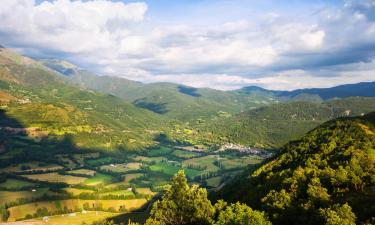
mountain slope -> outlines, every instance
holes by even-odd
[[[0,49],[0,84],[1,92],[12,97],[12,101],[1,103],[6,115],[19,121],[26,127],[34,127],[50,135],[60,136],[71,135],[76,145],[80,147],[105,149],[109,150],[122,149],[137,149],[157,144],[154,139],[159,132],[167,133],[169,122],[152,112],[138,108],[116,97],[109,95],[82,89],[73,85],[65,78],[32,59],[21,56],[7,49]],[[8,124],[1,124],[2,128]]]
[[[106,76],[99,76],[87,71],[82,70],[77,67],[72,69],[70,64],[55,60],[43,60],[42,63],[52,69],[64,74],[69,70],[69,76],[70,81],[82,87],[114,95],[123,99],[139,107],[145,108],[170,118],[184,121],[188,121],[200,118],[209,118],[216,115],[221,111],[233,114],[259,106],[274,102],[275,101],[267,96],[257,95],[245,95],[238,93],[221,91],[207,88],[196,88],[170,83],[156,83],[146,84],[118,77]]]
[[[196,129],[200,131],[201,138],[205,138],[216,143],[234,143],[265,148],[272,148],[279,147],[291,140],[299,138],[304,134],[315,127],[331,119],[343,116],[356,116],[370,112],[375,110],[375,98],[358,97],[340,99],[328,101],[321,103],[296,101],[273,104],[248,111],[239,114],[228,118],[219,117],[206,123],[196,124]]]
[[[375,199],[375,172],[374,168],[375,130],[375,112],[362,117],[337,119],[326,123],[313,130],[297,141],[291,142],[283,147],[279,155],[253,172],[247,171],[231,184],[227,186],[220,192],[219,196],[231,201],[240,201],[245,202],[255,209],[265,210],[271,217],[274,224],[323,224],[330,216],[349,215],[351,209],[357,218],[357,223],[372,223],[375,210],[373,203]]]
[[[375,97],[375,82],[361,82],[361,83],[341,85],[329,88],[319,88],[303,89],[299,89],[291,91],[279,91],[269,90],[253,86],[245,87],[239,90],[234,91],[234,92],[246,94],[252,94],[257,93],[263,95],[271,96],[280,100],[297,100],[318,101],[327,100],[337,98],[343,98],[356,96],[369,97]]]

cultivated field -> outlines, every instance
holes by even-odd
[[[71,184],[77,184],[85,182],[88,178],[75,176],[67,175],[61,175],[57,173],[44,173],[42,174],[21,175],[23,176],[33,180],[47,181],[50,182],[57,182]]]
[[[74,210],[82,211],[85,203],[92,207],[97,207],[101,206],[104,210],[108,210],[112,208],[117,211],[126,210],[131,210],[139,208],[143,206],[147,201],[146,199],[141,199],[119,200],[99,200],[101,201],[93,200],[85,200],[71,199],[69,200],[49,201],[45,201],[25,204],[9,208],[10,216],[8,221],[13,221],[24,218],[28,215],[32,215],[36,212],[38,208],[45,208],[49,210],[47,211],[53,212],[59,210],[66,207],[69,211],[70,210],[76,211]]]

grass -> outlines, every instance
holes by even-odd
[[[180,150],[176,150],[172,152],[172,155],[176,156],[176,157],[184,159],[188,159],[199,156],[200,154],[195,152],[187,151]]]
[[[0,188],[13,189],[15,190],[18,189],[30,187],[34,187],[36,184],[31,182],[20,180],[10,178],[5,181],[6,182],[0,183]]]
[[[44,195],[45,194],[49,193],[50,194],[54,194],[50,192],[49,192],[47,188],[40,188],[35,191],[36,192],[28,191],[0,191],[0,205],[4,205],[3,204],[17,201],[19,199],[27,199],[29,200],[33,198],[38,198]]]
[[[97,166],[105,164],[108,164],[112,162],[113,160],[113,158],[111,157],[102,157],[104,158],[92,159],[86,160],[87,163],[92,166]]]
[[[124,182],[125,184],[129,184],[129,182],[130,182],[134,179],[141,177],[145,174],[142,173],[135,173],[131,174],[126,174],[124,177]]]
[[[159,148],[151,149],[147,152],[147,155],[152,157],[159,156],[163,156],[168,154],[172,152],[174,150],[170,148],[165,146],[160,146]]]
[[[156,193],[150,190],[152,189],[149,188],[136,188],[137,192],[141,194],[151,195],[155,195]]]
[[[154,165],[152,165],[148,168],[152,171],[159,172],[161,172],[169,176],[172,176],[178,172],[178,171],[183,169],[188,177],[193,178],[202,172],[199,171],[194,169],[184,168],[182,168],[178,166],[170,164],[171,163],[162,162]]]
[[[91,186],[95,186],[99,184],[102,184],[111,182],[113,178],[112,176],[104,174],[97,172],[94,176],[89,178],[84,181],[84,184]]]
[[[169,160],[165,157],[160,156],[158,157],[152,157],[140,156],[136,156],[134,159],[134,160],[139,161],[146,163],[156,162],[157,163],[159,162]]]
[[[74,176],[68,175],[61,175],[57,173],[45,173],[43,174],[39,174],[25,175],[21,175],[23,176],[33,180],[37,180],[51,182],[61,182],[66,183],[71,185],[73,184],[77,184],[85,182],[88,178]]]
[[[224,169],[236,169],[245,167],[248,165],[253,164],[257,164],[261,162],[262,160],[261,158],[253,156],[244,156],[246,157],[238,158],[228,158],[220,159],[220,161],[222,164]]]
[[[10,217],[9,217],[8,221],[13,221],[24,218],[28,214],[34,214],[38,208],[46,208],[50,211],[56,211],[58,210],[57,206],[60,206],[62,208],[67,207],[67,209],[75,210],[76,209],[82,209],[84,204],[87,203],[91,206],[97,206],[97,204],[101,204],[104,210],[108,210],[109,208],[113,208],[116,210],[120,210],[120,208],[124,208],[128,210],[132,210],[137,209],[143,206],[148,201],[145,199],[141,199],[119,200],[100,200],[99,202],[95,200],[88,200],[68,199],[70,200],[48,201],[35,202],[12,207],[8,209],[10,213]]]
[[[207,186],[212,187],[218,187],[221,183],[221,177],[214,177],[210,178],[206,180]]]
[[[73,175],[82,174],[83,174],[91,176],[94,176],[96,172],[97,171],[86,169],[79,169],[77,170],[73,170],[66,173]]]
[[[218,167],[213,163],[218,159],[218,155],[207,155],[209,156],[204,156],[202,157],[185,160],[182,163],[183,167],[188,167],[189,165],[199,167],[205,168],[204,171],[207,172],[215,172],[219,171],[219,167]]]
[[[72,195],[76,196],[82,193],[92,193],[95,191],[91,190],[82,189],[72,188],[65,188],[64,190],[68,192],[69,193],[74,194]]]
[[[180,170],[180,167],[164,162],[163,162],[152,165],[148,168],[152,171],[158,172],[162,172],[167,175],[172,176]]]
[[[48,164],[44,165],[38,162],[31,162],[27,163],[21,163],[17,165],[4,168],[0,169],[1,172],[14,172],[31,171],[41,171],[56,170],[61,169],[64,167],[54,164]],[[22,167],[28,168],[22,171]]]
[[[142,164],[143,163],[135,162],[130,162],[132,163],[114,164],[101,166],[102,171],[103,170],[107,170],[112,172],[125,173],[131,171],[137,170],[141,168]]]
[[[75,213],[75,216],[63,215],[52,216],[48,217],[48,221],[44,221],[46,225],[57,225],[55,224],[62,225],[81,225],[84,221],[86,224],[90,224],[96,221],[103,220],[110,217],[117,215],[118,214],[113,213],[96,211],[87,211],[86,213],[82,213],[82,212]],[[37,219],[40,220],[42,219]]]
[[[81,164],[84,164],[85,159],[90,159],[97,158],[101,155],[98,153],[87,153],[85,154],[74,154],[73,156],[76,161]]]
[[[111,195],[120,196],[135,196],[133,192],[128,190],[117,190],[119,191],[106,192],[99,195],[104,196]]]

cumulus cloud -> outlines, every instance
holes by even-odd
[[[142,2],[132,3],[114,2],[106,0],[88,1],[57,0],[50,2],[46,1],[39,4],[32,0],[4,0],[0,9],[0,43],[19,49],[25,53],[39,57],[67,57],[77,63],[102,73],[121,76],[145,82],[165,81],[182,83],[198,87],[210,87],[222,89],[233,89],[248,85],[260,85],[267,88],[288,89],[316,86],[323,86],[374,79],[372,68],[362,69],[364,64],[373,65],[375,54],[375,4],[372,0],[354,1],[347,1],[342,5],[330,5],[310,10],[310,14],[294,16],[285,11],[273,12],[271,8],[265,15],[250,15],[233,21],[204,23],[205,18],[218,15],[207,15],[201,19],[203,23],[189,23],[189,21],[175,21],[159,22],[146,14],[150,9],[147,4]],[[245,4],[242,0],[238,4]]]
[[[121,2],[116,3],[102,0],[96,1],[83,1],[58,0],[51,2],[45,1],[38,5],[34,0],[4,0],[0,9],[0,31],[2,35],[2,41],[10,44],[23,46],[26,48],[39,48],[45,50],[75,54],[90,54],[101,50],[116,49],[116,44],[129,34],[129,28],[132,24],[137,23],[143,20],[147,7],[146,3],[133,3],[125,4]]]

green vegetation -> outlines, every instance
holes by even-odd
[[[0,183],[0,191],[1,189],[10,190],[22,189],[34,187],[37,184],[22,180],[15,179],[9,178],[11,179],[6,179],[5,182]]]
[[[194,128],[200,131],[198,135],[191,135],[194,142],[213,143],[235,143],[263,148],[277,148],[287,143],[288,141],[297,139],[301,137],[310,130],[327,121],[338,117],[359,116],[371,112],[375,110],[375,98],[356,97],[346,98],[347,99],[332,100],[320,103],[298,101],[274,104],[255,109],[227,118],[215,119],[207,123],[196,124]]]
[[[375,198],[373,189],[374,185],[374,161],[368,150],[374,149],[375,143],[375,112],[365,116],[348,119],[340,119],[328,122],[310,132],[300,140],[291,142],[283,147],[279,156],[250,174],[246,173],[233,183],[222,190],[219,195],[229,200],[245,202],[255,209],[266,210],[274,224],[348,224],[361,223],[373,223],[373,213],[375,209],[372,203]]]
[[[96,171],[95,175],[89,178],[84,181],[84,184],[91,186],[95,185],[102,184],[110,183],[113,179],[113,177],[109,175],[104,174],[97,172]]]
[[[213,206],[207,196],[207,192],[204,188],[200,188],[196,185],[189,186],[184,174],[181,170],[173,178],[170,186],[165,192],[162,199],[154,204],[152,209],[150,218],[146,221],[146,225],[164,225],[195,224],[236,225],[246,225],[244,224],[258,225],[262,224],[266,225],[270,225],[265,216],[264,213],[255,211],[243,204],[228,204],[224,201],[220,201]]]
[[[76,69],[74,65],[58,62],[47,62],[54,69],[73,76],[68,77],[52,72],[39,63],[5,49],[0,49],[0,212],[2,220],[9,221],[39,217],[52,216],[51,221],[60,221],[54,215],[92,210],[111,213],[130,212],[140,208],[159,193],[164,193],[164,197],[153,206],[148,224],[270,224],[269,220],[276,224],[341,224],[374,223],[373,215],[375,144],[375,114],[352,118],[375,110],[375,98],[353,97],[323,101],[330,98],[332,94],[293,93],[274,92],[255,88],[227,92],[208,89],[201,89],[166,83],[146,84],[108,77],[97,77]],[[207,191],[195,185],[189,186],[187,181],[219,192],[217,198],[223,197],[233,205],[220,200],[214,205],[207,199]],[[245,172],[231,184],[226,185],[245,168]],[[307,132],[323,123],[325,123],[297,141]],[[82,88],[86,86],[95,90],[111,93],[102,93]],[[332,122],[325,122],[338,117],[346,117]],[[169,179],[177,173],[170,186]],[[140,217],[145,217],[148,212],[142,212]],[[80,86],[72,85],[80,80]],[[288,142],[281,150],[275,150]]]

